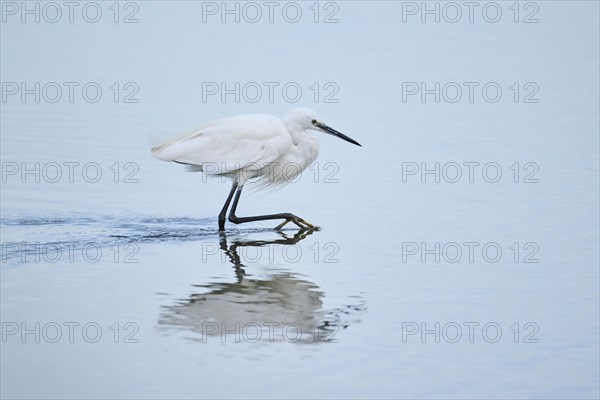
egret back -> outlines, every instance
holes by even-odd
[[[153,147],[152,152],[153,156],[163,161],[172,161],[197,167],[197,170],[214,175],[225,175],[240,179],[240,173],[245,172],[249,175],[245,180],[249,179],[266,165],[271,163],[286,153],[293,144],[289,133],[279,118],[269,115],[242,115],[209,122],[194,130],[171,138]]]

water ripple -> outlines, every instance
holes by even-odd
[[[101,215],[88,216],[42,217],[25,217],[19,216],[0,219],[2,263],[9,263],[25,255],[38,252],[42,249],[65,248],[72,250],[79,250],[87,246],[93,245],[102,248],[113,246],[117,243],[124,245],[136,243],[153,243],[173,241],[193,241],[200,240],[210,237],[218,237],[217,218],[161,217],[142,215],[123,216]],[[239,229],[231,231],[240,234],[269,230],[272,229]]]

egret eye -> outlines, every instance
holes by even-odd
[[[317,120],[315,119],[314,118],[311,122],[313,125],[317,123]]]

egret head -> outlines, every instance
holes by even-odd
[[[307,108],[294,108],[288,112],[284,120],[291,122],[302,130],[314,130],[326,133],[332,135],[356,145],[362,147],[360,144],[351,138],[339,132],[325,124],[316,112]]]

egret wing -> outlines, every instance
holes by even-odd
[[[259,168],[280,158],[292,144],[291,137],[283,124],[278,118],[268,115],[243,115],[209,122],[193,131],[172,138],[152,148],[152,153],[156,158],[166,161],[172,161],[198,167],[207,173],[224,174],[236,171],[245,168]]]

